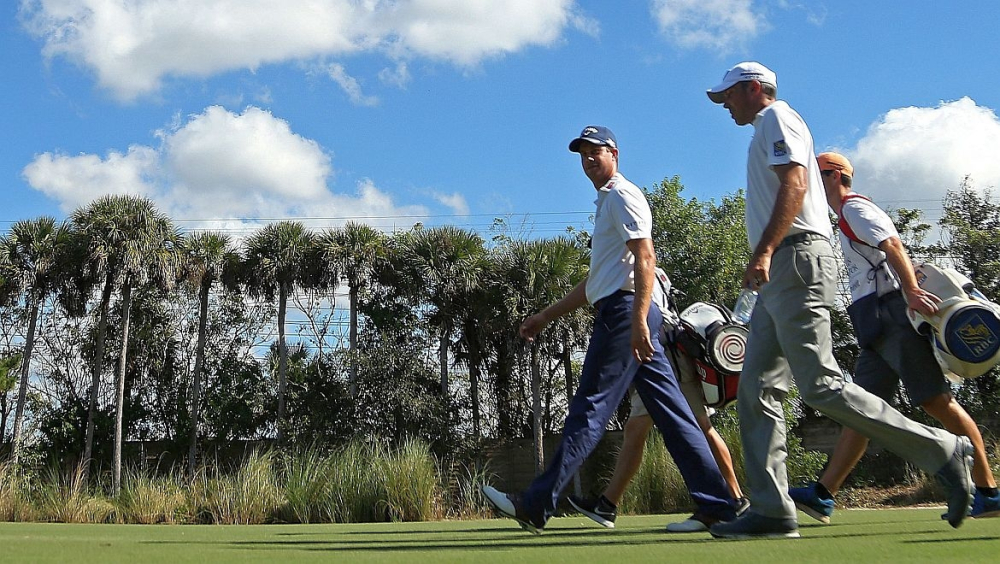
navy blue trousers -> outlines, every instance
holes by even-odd
[[[624,292],[618,292],[600,301],[578,388],[572,400],[564,426],[563,437],[546,470],[534,480],[522,496],[524,507],[532,516],[543,515],[546,520],[554,513],[560,494],[603,436],[607,425],[632,383],[662,435],[667,449],[674,460],[700,513],[707,516],[727,520],[735,518],[732,498],[708,444],[685,399],[656,336],[662,323],[662,316],[656,305],[651,305],[647,320],[652,335],[655,352],[651,362],[639,364],[631,355],[631,320],[634,295]]]

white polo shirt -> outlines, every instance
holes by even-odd
[[[892,237],[898,237],[898,233],[890,217],[880,208],[872,202],[864,198],[847,198],[841,209],[841,214],[856,236],[867,245],[855,242],[841,231],[839,235],[849,279],[852,300],[856,301],[878,290],[881,295],[900,289],[898,279],[885,262],[886,254],[877,248],[880,243]]]
[[[619,290],[634,291],[634,257],[625,242],[634,239],[651,238],[652,216],[647,200],[640,189],[617,172],[605,185],[598,189],[594,231],[592,238],[590,268],[586,286],[587,300],[593,303]]]
[[[796,163],[806,167],[809,186],[802,207],[785,236],[806,232],[812,232],[828,237],[832,236],[825,193],[815,156],[812,136],[803,119],[785,101],[777,100],[759,112],[753,122],[754,136],[750,143],[747,166],[746,227],[751,250],[755,249],[772,215],[780,184],[777,174],[773,171],[774,166]]]

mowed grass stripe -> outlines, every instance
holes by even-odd
[[[438,564],[450,562],[588,564],[595,562],[641,563],[646,562],[705,562],[713,564],[735,564],[745,562],[996,562],[1000,544],[1000,519],[969,520],[957,531],[939,519],[941,508],[916,509],[838,510],[832,524],[823,526],[800,514],[801,539],[786,540],[728,541],[711,539],[707,533],[677,535],[663,532],[666,523],[684,519],[687,515],[621,516],[616,530],[606,530],[581,517],[555,518],[540,537],[522,531],[512,520],[494,520],[404,523],[232,526],[198,525],[91,525],[0,523],[0,544],[3,562],[162,562],[175,564],[185,562],[397,562]]]

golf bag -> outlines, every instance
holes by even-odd
[[[909,321],[918,332],[930,338],[935,356],[947,376],[956,382],[984,374],[1000,362],[1000,306],[986,298],[967,277],[951,268],[942,268],[926,263],[913,263],[918,285],[923,289],[939,297],[938,312],[929,318],[908,309]]]
[[[745,326],[734,321],[726,307],[697,301],[679,314],[679,328],[675,337],[677,346],[691,358],[700,379],[707,407],[722,408],[736,400],[738,382],[746,350],[748,330]]]

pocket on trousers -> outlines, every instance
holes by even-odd
[[[834,302],[836,294],[836,281],[838,277],[838,264],[836,258],[832,255],[817,253],[813,248],[799,249],[795,248],[793,260],[793,266],[796,274],[804,285],[826,305],[831,306]]]

